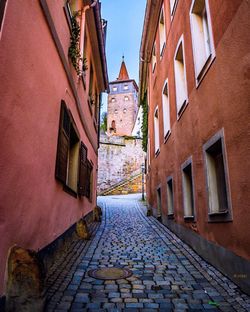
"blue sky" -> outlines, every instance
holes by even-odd
[[[135,79],[138,84],[139,77],[139,53],[142,31],[145,10],[146,0],[101,0],[102,6],[102,17],[108,21],[106,49],[109,79],[111,81],[115,80],[118,76],[122,59],[122,55],[124,54],[126,66],[131,79]],[[103,111],[106,110],[107,103],[106,95],[103,98]]]

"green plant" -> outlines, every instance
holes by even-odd
[[[80,33],[81,31],[79,23],[77,20],[78,15],[79,17],[80,11],[75,11],[77,12],[74,12],[71,18],[71,23],[72,27],[71,31],[70,44],[68,52],[68,55],[71,60],[72,64],[76,71],[79,76],[82,74],[82,71],[86,71],[88,69],[87,64],[87,59],[81,57],[80,44]],[[80,61],[82,61],[82,70],[80,67]]]
[[[102,115],[102,121],[100,126],[101,130],[103,130],[105,133],[107,130],[107,112],[103,112]]]
[[[141,102],[143,114],[142,127],[141,126],[142,134],[142,145],[143,149],[146,153],[147,149],[148,137],[148,108],[147,97],[147,93],[145,93],[142,101]]]

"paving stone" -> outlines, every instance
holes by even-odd
[[[146,312],[151,311],[218,311],[234,311],[241,312],[250,310],[250,298],[241,292],[238,287],[200,257],[173,233],[152,217],[145,217],[146,208],[139,201],[137,195],[127,196],[109,196],[99,199],[98,205],[103,207],[103,222],[91,225],[93,234],[88,242],[76,239],[69,248],[66,254],[54,264],[50,270],[47,284],[47,301],[46,312],[63,311],[81,312],[102,311],[112,312],[125,311],[141,311]],[[90,269],[110,267],[115,267],[130,269],[134,274],[127,279],[111,280],[100,280],[89,277],[87,273]],[[219,303],[219,309],[209,303],[209,301]]]

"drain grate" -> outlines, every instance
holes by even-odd
[[[124,269],[113,267],[111,268],[102,268],[90,270],[88,271],[88,275],[96,279],[107,280],[111,280],[124,279],[129,277],[132,275],[132,271],[128,270],[129,269]]]

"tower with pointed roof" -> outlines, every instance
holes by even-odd
[[[108,96],[108,101],[107,124],[107,132],[114,135],[121,136],[131,136],[135,121],[137,113],[138,107],[138,87],[134,79],[130,79],[129,76],[124,59],[123,57],[118,78],[114,81],[110,82],[110,92]]]

